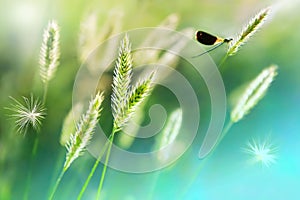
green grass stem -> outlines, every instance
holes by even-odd
[[[99,155],[95,163],[94,164],[92,169],[81,190],[77,198],[77,200],[80,200],[82,197],[90,181],[94,174],[95,170],[96,170],[99,163],[102,157],[105,152],[108,145],[112,137],[112,135],[110,135],[102,150]]]

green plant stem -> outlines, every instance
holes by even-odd
[[[59,154],[57,157],[55,166],[53,171],[52,176],[50,183],[50,185],[53,185],[57,174],[59,173],[61,166],[62,164],[63,166],[63,161],[65,160],[63,160],[65,156],[65,151],[61,150],[60,149]]]
[[[47,81],[44,85],[44,89],[43,100],[43,105],[45,105],[47,96],[48,88],[48,83]]]
[[[227,124],[222,132],[220,139],[219,138],[218,142],[216,146],[220,143],[225,136],[229,131],[234,123],[230,120]]]
[[[158,179],[160,175],[160,171],[156,172],[153,173],[155,173],[154,176],[152,183],[153,183],[151,188],[150,189],[149,196],[149,200],[155,199],[154,198],[154,193],[157,185]]]
[[[196,180],[199,176],[208,159],[205,159],[204,161],[203,159],[196,170],[195,174],[192,178],[192,179],[186,186],[181,194],[183,195],[178,195],[178,198],[176,199],[184,199],[184,198],[191,188],[192,186],[196,181]]]
[[[80,200],[82,197],[91,179],[94,174],[95,170],[96,170],[99,163],[102,157],[105,152],[107,147],[110,142],[112,135],[113,134],[111,134],[108,139],[103,148],[94,164],[92,169],[81,190],[77,198],[77,200]]]
[[[206,159],[212,155],[214,151],[217,147],[221,141],[222,141],[226,134],[227,134],[234,123],[230,120],[225,127],[222,132],[220,137],[217,142],[214,146],[210,153],[209,154]]]
[[[227,59],[228,58],[228,54],[225,54],[225,55],[220,62],[218,66],[219,70],[221,68]]]
[[[192,181],[189,182],[183,191],[182,196],[180,198],[185,196],[185,195],[189,190],[193,184],[194,183],[201,172],[203,167],[205,166],[204,164],[206,163],[208,159],[213,153],[215,149],[223,139],[225,136],[227,134],[234,123],[230,120],[225,127],[222,132],[220,138],[215,145],[208,156],[202,161],[194,176],[193,177]]]
[[[113,128],[111,135],[112,135],[109,145],[108,150],[106,156],[104,167],[102,171],[102,173],[98,189],[97,194],[97,195],[96,199],[99,200],[100,198],[101,192],[103,185],[106,172],[107,168],[108,161],[110,156],[111,148],[113,143],[115,132],[116,134],[116,130]]]
[[[59,184],[60,184],[62,178],[66,171],[67,170],[62,169],[62,170],[58,178],[55,183],[54,188],[53,188],[51,193],[48,199],[51,200],[52,200],[57,189]]]
[[[32,171],[34,159],[35,158],[38,146],[39,140],[38,136],[36,134],[35,138],[31,154],[30,165],[29,171],[28,175],[27,180],[26,188],[24,196],[24,200],[27,200],[28,198],[31,182],[32,175]]]

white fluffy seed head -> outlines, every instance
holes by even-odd
[[[53,78],[59,64],[60,49],[59,44],[59,39],[60,37],[59,32],[59,28],[55,20],[49,22],[47,27],[44,31],[43,40],[40,52],[40,62],[39,60],[40,68],[40,75],[43,82],[43,83],[47,83],[49,81]]]
[[[9,110],[13,112],[13,113],[9,116],[15,120],[15,125],[17,129],[17,132],[21,133],[26,134],[29,127],[38,132],[42,124],[42,120],[44,119],[46,114],[46,110],[43,105],[39,99],[34,99],[33,94],[29,97],[31,98],[23,97],[24,103],[22,103],[18,101],[12,97],[10,97],[15,103],[16,104],[11,104],[11,107],[7,108]]]

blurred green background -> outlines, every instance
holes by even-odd
[[[229,58],[225,64],[222,74],[228,97],[235,88],[251,80],[264,68],[274,63],[279,66],[279,74],[265,97],[246,118],[234,126],[213,155],[203,163],[198,158],[198,153],[209,119],[209,101],[203,101],[208,105],[203,110],[203,123],[195,140],[186,153],[171,167],[156,172],[143,174],[129,174],[112,170],[108,171],[104,188],[103,199],[124,199],[128,200],[148,198],[151,194],[154,199],[298,199],[300,182],[300,109],[299,105],[300,95],[299,61],[300,26],[299,1],[269,1],[247,0],[243,1],[231,0],[225,1],[209,0],[161,1],[157,0],[91,1],[1,0],[0,13],[0,173],[0,199],[20,199],[24,194],[27,176],[30,165],[30,157],[35,133],[30,132],[25,136],[16,133],[13,127],[13,121],[7,116],[8,112],[4,107],[8,107],[12,101],[7,97],[12,96],[18,99],[31,93],[41,94],[38,66],[39,53],[43,31],[49,20],[56,19],[59,24],[61,32],[61,60],[55,78],[50,82],[47,103],[47,116],[39,136],[40,140],[37,156],[33,164],[33,175],[29,199],[46,199],[49,188],[57,176],[57,169],[64,160],[65,148],[58,143],[63,120],[72,105],[72,91],[76,73],[80,66],[81,62],[77,47],[79,43],[80,23],[89,13],[94,12],[98,18],[99,33],[107,21],[117,24],[113,34],[136,28],[155,27],[171,14],[176,13],[180,19],[177,30],[190,27],[216,33],[223,37],[232,37],[246,24],[248,20],[262,8],[272,5],[274,12],[262,29],[234,56]],[[66,174],[56,194],[56,199],[75,199],[94,161],[93,157],[87,153],[74,163]],[[270,137],[278,149],[276,163],[268,168],[260,165],[250,165],[247,161],[249,157],[240,150],[252,138],[263,138]],[[86,192],[84,198],[92,200],[96,192],[102,166],[97,169],[96,174]],[[217,64],[225,52],[225,48],[220,48],[210,54]],[[113,12],[120,15],[119,20],[110,19]],[[155,180],[158,182],[153,190]],[[201,89],[197,95],[201,96]]]

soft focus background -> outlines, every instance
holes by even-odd
[[[35,133],[31,132],[24,136],[16,133],[4,107],[8,107],[12,101],[7,97],[12,96],[18,99],[31,93],[41,94],[38,66],[39,53],[43,31],[50,19],[56,19],[61,29],[61,62],[54,79],[50,82],[47,103],[47,116],[39,136],[40,142],[36,159],[33,164],[32,184],[29,199],[46,199],[50,187],[57,176],[57,167],[61,166],[64,160],[65,148],[58,143],[63,120],[72,105],[72,91],[76,73],[80,66],[82,59],[78,49],[80,36],[80,23],[93,12],[98,19],[97,26],[99,37],[91,34],[90,39],[92,44],[105,39],[111,34],[115,34],[135,28],[154,27],[161,23],[167,16],[174,13],[179,16],[178,30],[190,27],[209,31],[224,37],[234,36],[257,11],[272,4],[274,11],[270,19],[256,35],[234,56],[229,58],[225,64],[222,74],[228,97],[234,89],[251,80],[264,68],[272,64],[279,65],[279,74],[265,97],[246,118],[234,126],[213,155],[204,161],[198,160],[198,153],[209,119],[210,103],[205,96],[202,111],[203,123],[195,140],[186,153],[173,165],[157,172],[142,174],[129,174],[112,170],[108,171],[104,188],[103,199],[122,199],[129,200],[150,198],[157,199],[299,199],[300,175],[300,108],[299,104],[300,96],[299,60],[300,26],[299,1],[272,1],[246,0],[242,1],[230,0],[225,1],[209,0],[162,1],[156,0],[95,1],[23,0],[0,0],[0,173],[0,199],[20,199],[24,193],[32,146]],[[93,157],[87,152],[84,156],[76,160],[64,177],[56,195],[56,199],[75,199],[94,161]],[[269,167],[249,163],[249,156],[241,150],[251,138],[270,139],[277,148],[277,162]],[[96,193],[102,165],[98,167],[97,172],[85,194],[84,199],[92,199]],[[225,48],[220,48],[210,54],[217,64],[225,52]],[[112,24],[112,33],[100,32],[106,23]],[[189,74],[183,63],[180,67],[185,74]],[[200,88],[198,96],[202,95]],[[230,100],[228,104],[230,110]]]

